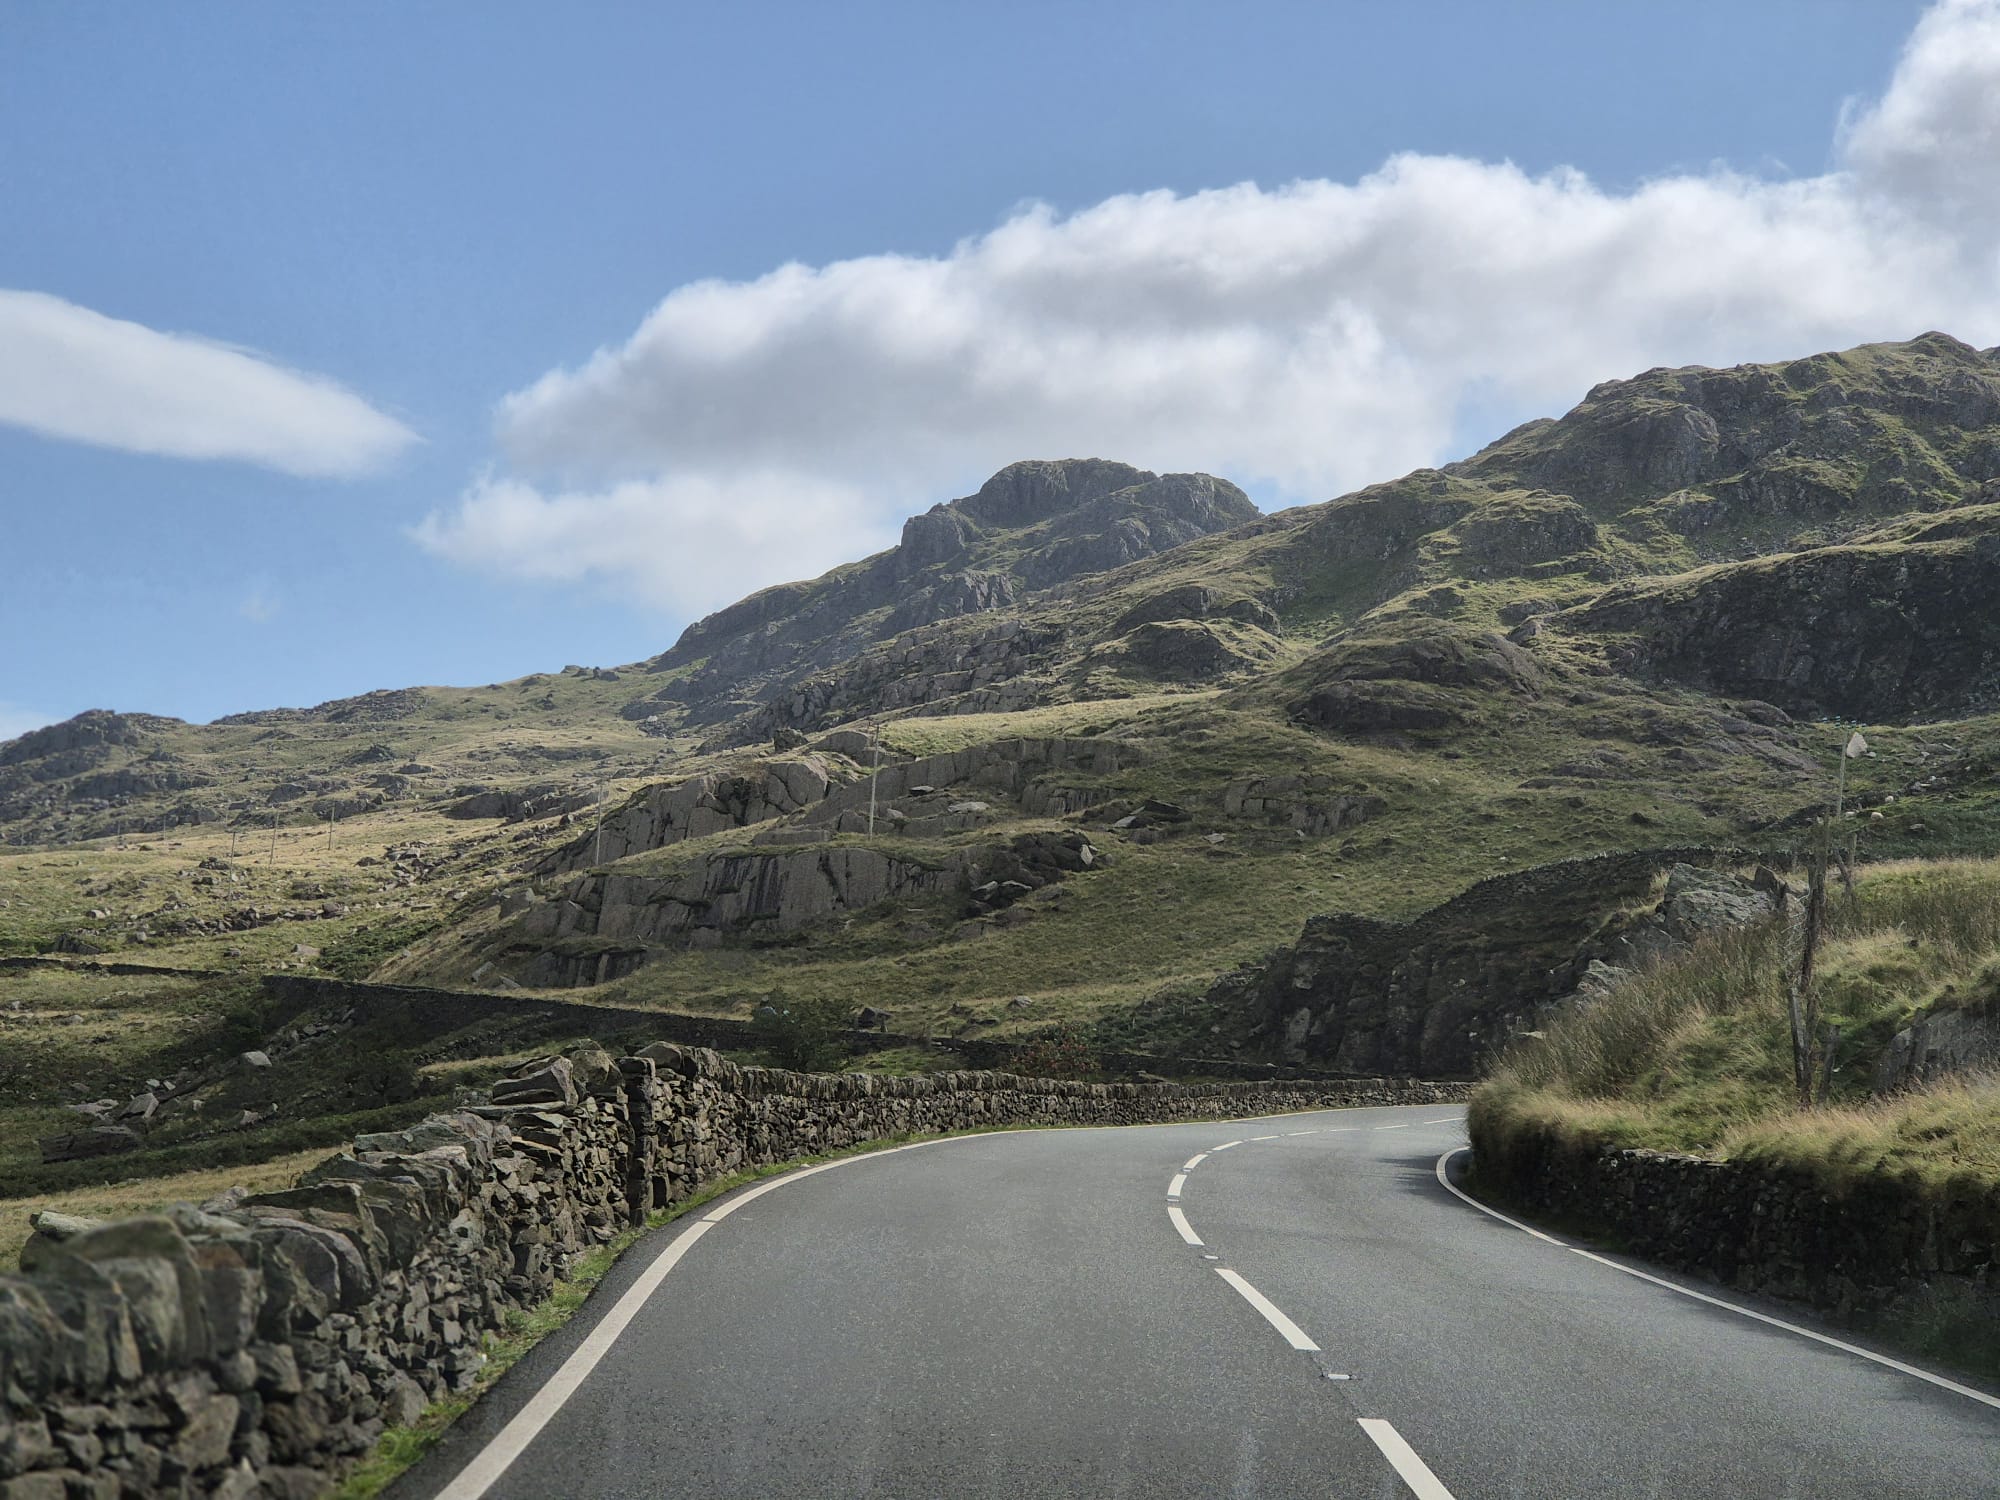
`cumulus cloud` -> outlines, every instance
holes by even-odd
[[[141,453],[196,459],[233,459],[303,476],[346,477],[376,469],[416,439],[406,427],[332,381],[281,367],[253,353],[111,317],[45,293],[0,289],[0,421],[50,437]]]
[[[1776,358],[1940,328],[1983,343],[2000,340],[2000,0],[1946,0],[1924,15],[1880,101],[1848,108],[1838,125],[1832,171],[1774,181],[1719,167],[1609,191],[1572,169],[1532,175],[1511,164],[1405,153],[1360,180],[1121,195],[1069,216],[1035,205],[941,257],[873,256],[820,266],[786,265],[749,282],[702,281],[672,290],[629,339],[574,369],[554,370],[500,404],[499,439],[517,477],[476,487],[422,532],[432,547],[505,574],[623,579],[666,605],[698,603],[712,547],[769,549],[758,582],[849,555],[838,529],[881,530],[885,518],[1015,458],[1097,454],[1160,469],[1209,469],[1292,500],[1316,499],[1447,457],[1464,408],[1559,412],[1596,381],[1656,365]],[[756,492],[760,500],[725,528],[674,525],[687,496]],[[611,533],[643,525],[657,544],[626,550]],[[820,498],[809,512],[788,509],[787,486]]]
[[[836,563],[876,550],[894,540],[892,522],[853,487],[804,475],[754,470],[726,475],[686,473],[626,481],[596,492],[547,494],[515,478],[486,478],[471,486],[452,513],[430,515],[414,531],[419,543],[438,554],[475,568],[529,580],[575,584],[595,576],[611,577],[643,601],[670,611],[714,608],[776,581],[813,575]]]

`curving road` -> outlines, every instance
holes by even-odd
[[[1463,1145],[1462,1110],[1423,1106],[1326,1112],[1221,1124],[1008,1133],[943,1141],[846,1161],[747,1188],[678,1223],[621,1263],[582,1316],[523,1360],[391,1493],[406,1500],[548,1500],[552,1497],[1409,1497],[1425,1500],[1746,1497],[1965,1500],[2000,1495],[2000,1398],[1853,1346],[1796,1314],[1579,1250],[1497,1218],[1446,1187],[1439,1160]]]

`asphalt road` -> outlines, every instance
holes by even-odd
[[[680,1222],[620,1265],[582,1316],[523,1360],[391,1494],[406,1500],[549,1500],[553,1497],[1403,1497],[1591,1497],[1975,1500],[2000,1494],[2000,1404],[1990,1393],[1951,1389],[1662,1284],[1491,1217],[1439,1182],[1439,1158],[1464,1142],[1459,1109],[1424,1107],[1319,1112],[1245,1123],[1007,1133],[916,1146],[749,1188]],[[1661,1280],[1837,1338],[1795,1312],[1662,1275]]]

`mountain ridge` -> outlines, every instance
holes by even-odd
[[[405,688],[193,725],[99,711],[0,746],[0,836],[45,847],[114,834],[227,851],[246,833],[305,850],[307,830],[381,852],[339,867],[352,912],[294,917],[387,977],[596,983],[649,1003],[735,1011],[793,985],[906,1011],[912,1024],[1019,1032],[1071,1014],[1129,1032],[1185,1012],[1215,979],[1332,910],[1400,920],[1510,868],[1632,848],[1748,846],[1827,794],[1828,715],[1864,719],[1886,760],[1855,775],[1878,848],[1914,851],[2000,827],[1979,768],[2000,728],[2000,354],[1930,334],[1777,364],[1654,370],[1596,386],[1567,414],[1523,424],[1465,459],[1266,516],[1212,475],[1159,475],[1102,459],[1022,462],[908,520],[896,547],[717,610],[656,656],[618,668],[568,668],[474,689]],[[166,906],[134,911],[52,894],[9,922],[18,952],[58,943],[292,964],[270,922],[185,883]],[[1210,1008],[1203,1024],[1250,1055],[1284,1053],[1281,1030]]]

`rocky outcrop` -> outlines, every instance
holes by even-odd
[[[1590,508],[1653,500],[1670,529],[1702,537],[1723,553],[1770,550],[1772,539],[1842,519],[1957,504],[1971,486],[1994,476],[1995,448],[1972,438],[2000,427],[2000,361],[1954,339],[1933,332],[1903,344],[1879,344],[1772,365],[1651,370],[1631,379],[1604,382],[1559,421],[1530,423],[1446,472],[1492,485],[1525,485],[1573,496]]]
[[[953,806],[980,799],[1004,800],[1010,809],[1026,816],[1058,818],[1085,811],[1106,798],[1106,780],[1149,763],[1154,751],[1146,743],[1093,737],[1020,738],[1001,740],[880,767],[879,773],[838,786],[798,821],[799,827],[833,833],[865,832],[869,807],[874,804],[879,828],[890,826],[906,835],[951,832],[979,826],[992,812],[990,805],[973,812],[953,812]]]
[[[1380,813],[1385,805],[1383,798],[1369,794],[1336,791],[1308,775],[1290,775],[1241,779],[1226,785],[1221,796],[1224,816],[1258,819],[1286,826],[1309,837],[1321,837],[1357,826]]]
[[[1297,723],[1342,734],[1371,737],[1437,733],[1478,719],[1482,696],[1496,692],[1530,700],[1539,694],[1547,675],[1530,652],[1499,634],[1463,631],[1427,622],[1394,635],[1355,636],[1341,639],[1286,675],[1287,709]]]
[[[1872,723],[1927,713],[1974,710],[2000,696],[2000,524],[1977,535],[1932,543],[1831,548],[1726,567],[1668,582],[1630,585],[1553,619],[1565,632],[1611,637],[1606,658],[1621,672],[1690,685],[1709,692],[1765,699],[1797,715],[1858,717]]]
[[[893,900],[918,901],[972,894],[974,916],[1012,904],[1013,894],[995,895],[1003,884],[1024,893],[1106,861],[1080,833],[1027,833],[999,843],[923,857],[859,844],[713,854],[677,872],[654,874],[602,871],[580,876],[559,895],[527,906],[509,931],[510,953],[526,961],[521,981],[539,985],[605,982],[645,963],[655,948],[698,948],[792,933]],[[953,820],[970,827],[985,820],[984,804],[960,803]]]
[[[1244,1035],[1265,1054],[1346,1071],[1470,1076],[1512,1036],[1537,1024],[1550,1007],[1571,998],[1602,953],[1605,917],[1646,892],[1662,869],[1716,856],[1717,850],[1650,850],[1564,861],[1486,880],[1406,923],[1340,913],[1311,918],[1296,943],[1254,966],[1225,975],[1208,991],[1210,1004],[1242,1017]],[[1673,907],[1679,921],[1706,902],[1706,883],[1687,879]]]
[[[1259,514],[1239,489],[1198,473],[1161,475],[1095,459],[1016,463],[997,473],[975,493],[909,519],[897,548],[813,580],[766,590],[688,627],[678,643],[649,665],[674,679],[631,705],[627,715],[642,718],[676,709],[695,724],[732,726],[720,737],[730,744],[768,737],[777,727],[815,729],[859,711],[916,706],[975,695],[1021,672],[1050,632],[1023,632],[1019,618],[1006,619],[1007,633],[946,629],[963,618],[1019,608],[1032,593],[1159,554],[1188,541],[1252,522]],[[1026,705],[989,695],[975,711]]]
[[[1683,954],[1704,937],[1765,922],[1777,914],[1788,893],[1782,880],[1761,865],[1754,879],[1744,879],[1721,870],[1681,863],[1670,866],[1661,900],[1654,909],[1635,915],[1617,913],[1599,929],[1570,962],[1565,971],[1576,980],[1576,997],[1586,1000],[1601,997],[1641,970]]]
[[[497,819],[511,823],[559,816],[589,807],[596,798],[592,791],[560,783],[542,783],[514,789],[484,789],[470,792],[443,809],[445,817],[464,820]]]
[[[526,941],[592,938],[681,947],[718,945],[726,936],[790,933],[890,899],[917,899],[954,894],[964,888],[976,864],[973,856],[953,856],[933,863],[860,845],[786,851],[726,853],[705,858],[684,871],[657,875],[605,872],[578,877],[561,896],[534,904],[519,920],[514,931]]]
[[[614,862],[630,855],[736,828],[744,828],[803,811],[821,802],[836,785],[834,767],[822,755],[808,754],[754,763],[739,771],[706,773],[678,783],[665,783],[645,788],[573,842],[554,852],[542,866],[546,871],[563,872]]]
[[[2000,1013],[1989,1003],[1973,1008],[1937,1008],[1894,1035],[1878,1065],[1873,1084],[1877,1093],[1922,1086],[1954,1074],[2000,1070]]]
[[[363,1136],[285,1191],[222,1198],[111,1224],[43,1213],[16,1275],[0,1275],[0,1479],[8,1496],[183,1495],[226,1500],[321,1493],[390,1426],[412,1424],[433,1399],[468,1388],[483,1363],[482,1338],[546,1297],[579,1254],[732,1172],[895,1136],[1033,1124],[1125,1124],[1221,1118],[1350,1104],[1443,1102],[1463,1097],[1462,1088],[1405,1081],[1199,1085],[1050,1082],[982,1072],[913,1077],[817,1076],[737,1067],[709,1052],[660,1043],[618,1060],[592,1044],[527,1064],[480,1103],[400,1131]]]

